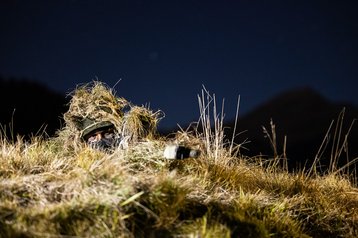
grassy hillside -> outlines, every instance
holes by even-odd
[[[110,155],[81,146],[65,146],[68,142],[59,137],[46,139],[37,137],[30,142],[25,142],[19,138],[16,142],[11,142],[3,135],[0,140],[0,237],[7,237],[358,237],[358,190],[351,177],[342,170],[334,169],[323,175],[318,174],[313,166],[310,170],[287,173],[284,161],[278,156],[267,161],[256,157],[246,157],[239,152],[240,145],[226,146],[222,128],[222,119],[215,117],[214,121],[210,121],[208,107],[201,101],[202,115],[201,122],[206,129],[201,133],[178,132],[172,142],[193,146],[203,151],[198,159],[175,160],[165,160],[161,154],[167,141],[163,138],[138,142],[125,150],[118,150]],[[211,130],[211,124],[216,128]]]

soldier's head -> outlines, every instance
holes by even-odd
[[[116,130],[114,125],[108,121],[104,121],[96,122],[88,119],[83,120],[83,125],[80,137],[86,144],[92,148],[97,149],[104,151],[112,151],[115,147],[119,145],[120,141],[120,138]]]

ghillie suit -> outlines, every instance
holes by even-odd
[[[123,146],[145,139],[153,139],[156,135],[157,124],[163,114],[159,111],[153,112],[147,108],[133,105],[123,98],[116,97],[111,89],[101,82],[96,81],[79,87],[72,93],[72,98],[69,104],[69,109],[64,115],[64,119],[66,124],[62,131],[59,133],[60,137],[65,137],[70,142],[80,142],[86,134],[98,128],[106,126],[111,124],[115,127]]]
[[[96,81],[91,84],[87,84],[79,87],[73,92],[68,111],[64,115],[64,119],[66,124],[62,131],[59,132],[59,137],[67,147],[77,148],[84,144],[84,139],[86,135],[100,128],[111,126],[115,128],[117,138],[115,144],[111,144],[111,148],[107,151],[111,152],[118,148],[125,149],[134,144],[138,145],[138,142],[149,141],[156,141],[156,145],[160,147],[161,152],[164,157],[168,159],[180,159],[199,156],[199,151],[190,148],[186,146],[179,146],[179,144],[169,144],[158,139],[157,132],[157,125],[163,114],[161,111],[154,112],[145,107],[141,107],[133,105],[123,98],[116,97],[111,89],[100,82]]]

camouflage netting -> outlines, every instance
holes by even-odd
[[[112,123],[115,127],[118,133],[127,140],[128,143],[135,142],[141,139],[147,138],[149,139],[154,137],[156,133],[157,124],[161,118],[162,114],[160,111],[154,112],[145,107],[135,106],[133,105],[124,98],[116,97],[112,89],[111,89],[102,82],[94,81],[92,83],[80,86],[73,91],[72,98],[69,104],[69,110],[64,114],[65,126],[59,133],[60,137],[70,139],[66,141],[81,142],[81,136],[89,120],[92,123],[99,123],[104,121]]]

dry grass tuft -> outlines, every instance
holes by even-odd
[[[208,103],[214,103],[215,98],[204,92],[202,96],[210,101],[201,101],[203,131],[191,133],[183,131],[177,133],[175,138],[172,142],[200,148],[203,152],[198,159],[177,160],[173,161],[163,159],[162,151],[167,142],[162,138],[146,137],[141,140],[133,140],[127,149],[119,149],[109,155],[89,148],[79,143],[69,140],[70,130],[66,127],[57,138],[45,139],[38,137],[27,143],[19,139],[15,142],[11,142],[2,136],[0,142],[0,237],[358,237],[358,189],[351,181],[347,173],[332,171],[326,175],[317,174],[313,168],[308,174],[304,171],[289,174],[284,166],[273,159],[267,162],[259,158],[246,158],[242,156],[232,156],[232,149],[236,145],[228,145],[222,132],[222,117],[218,116],[216,110],[210,111]],[[143,114],[150,118],[156,118],[146,109],[131,106],[134,118],[121,119],[117,122],[121,129],[130,131],[137,128],[134,138],[149,133],[142,128],[155,128],[155,121],[149,120],[149,127],[142,127],[142,119],[136,120]],[[118,101],[101,84],[95,84],[95,90],[88,92],[83,88],[78,92],[90,97],[91,92],[101,96],[104,101],[99,100],[97,105],[101,105],[108,99],[115,101],[111,110],[117,110],[127,102],[123,99]],[[72,115],[84,113],[71,108]],[[77,102],[86,112],[86,105]],[[209,121],[213,111],[215,121]]]

